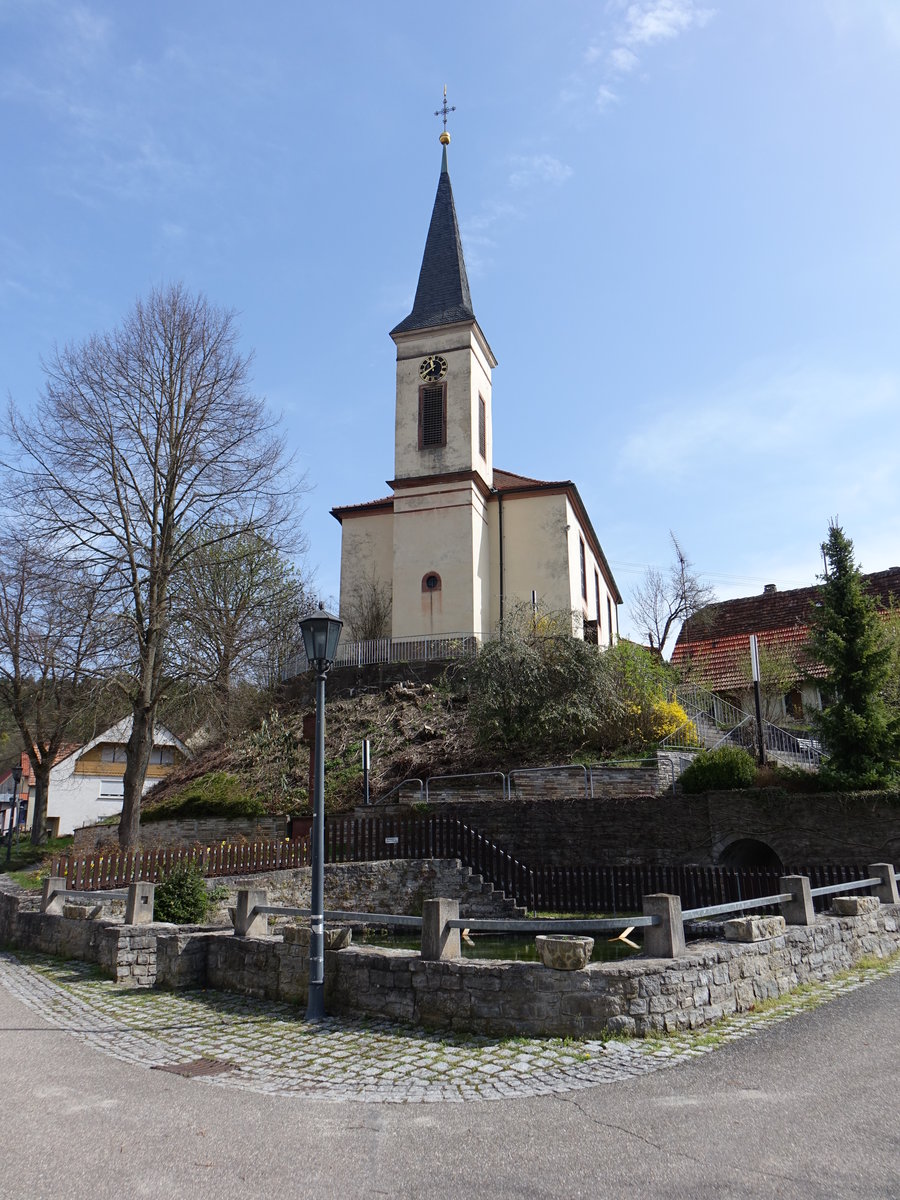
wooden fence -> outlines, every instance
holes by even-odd
[[[782,874],[809,875],[812,887],[828,886],[868,877],[869,871],[861,865],[790,867],[783,871],[749,868],[643,865],[565,867],[534,867],[536,907],[540,910],[579,913],[598,912],[615,914],[640,912],[644,894],[665,893],[680,895],[683,909],[702,907],[775,894],[780,891],[779,880]],[[817,897],[814,902],[818,910],[830,906],[831,897]]]
[[[680,895],[683,908],[701,907],[778,893],[780,871],[763,869],[685,866],[633,865],[556,867],[524,864],[470,827],[451,817],[376,817],[334,818],[325,823],[325,863],[437,858],[457,859],[527,910],[573,913],[640,913],[643,894],[663,892]],[[158,882],[179,862],[195,861],[206,877],[246,875],[310,866],[309,839],[162,848],[126,854],[115,852],[55,859],[51,871],[67,878],[69,889],[100,890],[121,887],[133,881]],[[808,875],[814,888],[867,877],[867,869],[860,865],[787,867],[783,873]],[[816,898],[817,907],[823,908],[831,900]]]
[[[118,888],[137,881],[158,882],[179,863],[195,861],[205,877],[244,875],[302,867],[310,865],[309,841],[281,841],[226,843],[204,847],[169,847],[123,854],[117,851],[72,857],[63,857],[53,860],[51,873],[66,878],[68,888],[91,891]]]

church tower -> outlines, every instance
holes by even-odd
[[[491,393],[491,372],[497,361],[474,315],[450,179],[447,152],[450,136],[445,131],[440,135],[443,148],[440,174],[412,312],[390,332],[397,349],[393,529],[393,635],[487,632],[490,624],[490,544],[487,504],[493,487]]]
[[[395,453],[391,496],[331,509],[342,528],[340,609],[348,640],[356,644],[360,662],[382,654],[419,656],[423,639],[491,637],[524,606],[539,604],[550,611],[571,614],[573,635],[609,646],[618,634],[615,608],[622,599],[582,500],[572,480],[545,481],[494,467],[492,424],[492,371],[497,363],[473,310],[448,167],[447,102],[444,95],[441,170],[411,313],[390,332],[396,347]],[[428,654],[442,652],[428,641]]]

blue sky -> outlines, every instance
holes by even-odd
[[[284,417],[287,436],[313,489],[305,498],[310,563],[323,595],[338,594],[340,530],[328,509],[384,495],[393,467],[394,349],[387,332],[410,307],[440,166],[438,104],[446,81],[452,113],[450,165],[476,314],[500,362],[494,374],[495,464],[525,474],[577,482],[625,597],[621,627],[629,630],[627,596],[647,564],[668,564],[670,527],[722,598],[812,582],[830,516],[839,516],[867,571],[900,564],[900,153],[900,3],[892,0],[620,0],[547,4],[524,0],[459,0],[453,7],[399,1],[244,5],[228,0],[135,4],[0,0],[0,388],[28,406],[41,389],[41,356],[114,325],[151,286],[178,279],[237,312],[256,387]]]

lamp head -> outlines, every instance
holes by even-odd
[[[321,673],[329,670],[335,657],[343,625],[342,620],[324,610],[324,604],[320,603],[318,611],[302,620],[300,626],[308,661]]]

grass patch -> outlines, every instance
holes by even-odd
[[[258,796],[245,790],[236,776],[223,771],[215,771],[202,776],[190,782],[185,788],[159,804],[142,810],[141,817],[142,825],[164,820],[177,819],[192,819],[206,817],[233,818],[256,818],[266,814],[265,806]]]
[[[11,875],[24,886],[29,887],[40,886],[39,875],[47,860],[57,856],[69,854],[74,837],[68,835],[47,841],[35,846],[29,841],[24,839],[18,843],[14,841],[9,862],[6,861],[6,847],[5,842],[0,849],[0,870]],[[25,882],[23,877],[28,876],[33,879],[37,874],[39,883]]]

